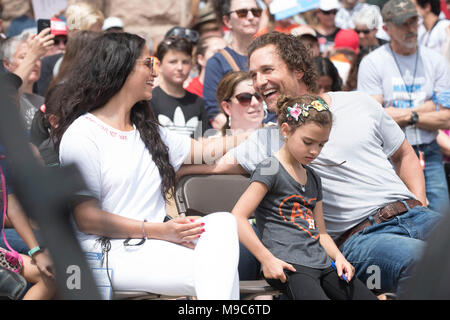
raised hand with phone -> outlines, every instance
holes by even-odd
[[[17,75],[22,79],[22,81],[26,82],[36,63],[51,49],[54,44],[53,40],[55,36],[50,33],[50,28],[45,28],[40,32],[36,35],[30,35],[27,41],[28,46],[28,50],[24,58],[17,68],[14,72]]]

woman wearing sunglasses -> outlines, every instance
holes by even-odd
[[[227,120],[225,115],[220,112],[219,103],[216,98],[217,87],[222,77],[231,71],[237,71],[239,70],[248,71],[247,50],[248,45],[252,42],[254,36],[259,28],[259,24],[262,11],[257,5],[255,0],[225,0],[215,2],[215,10],[225,26],[230,30],[232,40],[225,50],[237,66],[233,67],[227,60],[223,53],[219,52],[212,56],[208,61],[206,65],[204,86],[203,91],[203,97],[205,101],[205,107],[212,127],[220,130]]]
[[[223,212],[211,214],[197,220],[182,218],[166,219],[165,201],[171,197],[175,182],[175,173],[183,163],[198,160],[206,161],[203,152],[205,145],[188,137],[176,134],[159,125],[148,102],[152,95],[156,74],[154,58],[150,57],[144,39],[130,33],[106,33],[91,41],[79,55],[68,73],[69,77],[58,86],[59,98],[56,109],[58,122],[52,133],[59,148],[61,165],[77,164],[88,189],[79,193],[83,196],[73,208],[72,212],[80,245],[85,252],[102,253],[105,257],[103,267],[108,269],[113,290],[146,291],[160,294],[197,296],[198,299],[238,299],[240,293],[237,269],[239,252],[236,223],[231,214]]]
[[[227,117],[227,121],[221,130],[223,135],[233,135],[237,130],[248,131],[252,131],[262,127],[262,123],[264,116],[264,110],[261,96],[254,91],[252,78],[249,72],[241,71],[229,73],[223,77],[218,86],[217,91],[217,100],[220,104],[221,110]]]

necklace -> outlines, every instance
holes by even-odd
[[[418,63],[419,51],[419,47],[417,47],[415,63],[413,77],[412,83],[409,89],[408,86],[403,75],[398,62],[395,54],[393,50],[392,49],[391,44],[389,44],[389,47],[400,75],[405,86],[405,89],[408,94],[409,100],[409,108],[413,107],[412,102],[413,104],[412,94],[414,90],[414,86],[415,82],[417,67]]]

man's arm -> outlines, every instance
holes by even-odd
[[[423,104],[416,108],[407,109],[392,107],[386,107],[385,110],[397,123],[401,127],[405,127],[409,125],[411,120],[413,110],[419,114],[419,121],[415,124],[422,129],[431,130],[437,130],[442,123],[436,122],[437,116],[435,115],[429,118],[430,115],[437,113],[435,104],[432,100],[428,100]],[[420,119],[422,115],[426,115],[422,120]],[[422,123],[419,125],[419,122]],[[421,126],[425,126],[425,128]]]
[[[407,187],[417,198],[426,207],[426,201],[425,180],[423,171],[420,165],[419,160],[410,144],[405,139],[402,144],[397,150],[391,157],[392,162],[395,170],[397,174]]]
[[[433,112],[418,112],[419,118],[416,124],[417,127],[422,129],[431,131],[441,129],[450,129],[450,109],[443,109]]]

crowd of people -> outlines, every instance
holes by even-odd
[[[199,299],[240,299],[239,280],[265,279],[290,299],[378,299],[387,297],[380,293],[391,292],[402,298],[428,239],[450,207],[450,8],[449,0],[392,0],[386,1],[320,0],[316,8],[281,20],[270,9],[276,0],[191,0],[191,24],[171,27],[160,42],[127,31],[127,25],[118,17],[109,17],[89,3],[78,2],[53,15],[49,28],[37,31],[33,10],[13,20],[1,41],[2,77],[10,83],[33,155],[45,167],[77,165],[88,188],[79,193],[70,218],[83,251],[109,255],[107,269],[114,270],[110,283],[114,290],[143,291],[168,295],[195,296]],[[32,285],[22,299],[50,299],[57,296],[53,258],[43,245],[35,222],[30,220],[15,195],[13,181],[14,165],[0,144],[3,205],[1,247],[20,253],[20,272]],[[193,174],[241,174],[250,176],[250,184],[231,212],[219,212],[196,218],[167,215],[178,177]],[[374,265],[382,273],[375,292],[366,285]],[[129,239],[143,239],[135,246],[125,241]]]

